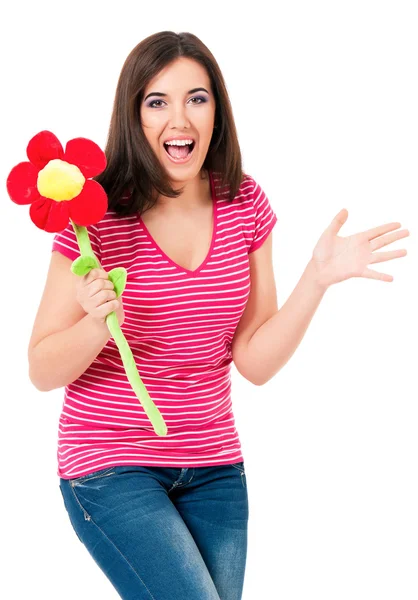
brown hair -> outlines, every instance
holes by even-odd
[[[156,156],[143,132],[140,121],[140,108],[148,82],[170,63],[180,57],[187,57],[199,62],[208,72],[216,102],[215,117],[215,126],[209,148],[202,168],[215,172],[221,186],[229,185],[229,201],[233,200],[245,175],[242,170],[242,159],[232,109],[223,76],[213,55],[198,37],[188,32],[177,33],[170,31],[163,31],[154,34],[141,41],[130,53],[126,59],[119,76],[105,150],[107,165],[105,170],[93,179],[102,185],[108,195],[108,210],[112,210],[123,216],[142,212],[154,205],[159,194],[169,197],[178,197],[183,190],[174,190],[171,186],[167,173]]]

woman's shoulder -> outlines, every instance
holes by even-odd
[[[255,180],[250,174],[243,172],[243,176],[238,189],[233,199],[233,204],[242,204],[250,201],[256,184]],[[229,198],[230,186],[229,184],[222,184],[220,173],[214,171],[212,174],[216,192],[219,199]]]

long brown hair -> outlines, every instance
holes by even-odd
[[[170,31],[162,31],[149,36],[138,44],[130,53],[126,59],[119,76],[105,150],[107,165],[105,170],[93,179],[103,186],[108,196],[108,208],[123,216],[141,213],[154,205],[159,194],[169,197],[177,197],[183,192],[172,188],[167,174],[147,140],[140,124],[140,108],[148,82],[170,63],[180,57],[187,57],[199,62],[208,71],[216,101],[215,126],[209,148],[202,168],[215,172],[220,185],[228,187],[228,200],[233,200],[245,175],[242,170],[242,159],[231,105],[221,71],[213,55],[198,37],[188,32],[177,33]]]

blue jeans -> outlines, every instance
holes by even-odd
[[[247,530],[249,511],[245,470],[243,461],[231,465],[185,468],[138,466],[117,466],[99,470],[87,475],[68,480],[60,478],[60,487],[71,524],[81,542],[124,600],[241,600],[243,587],[247,552]]]

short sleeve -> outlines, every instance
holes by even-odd
[[[266,194],[254,179],[254,186],[252,194],[252,200],[255,213],[255,225],[254,236],[250,247],[247,254],[249,254],[261,247],[273,228],[277,221],[277,216],[272,207]]]
[[[60,232],[56,233],[54,236],[51,251],[57,250],[72,260],[72,261],[76,259],[80,256],[80,251],[76,236],[71,220],[66,228]],[[92,249],[99,262],[101,262],[101,248],[99,228],[97,224],[87,226],[87,229]]]

